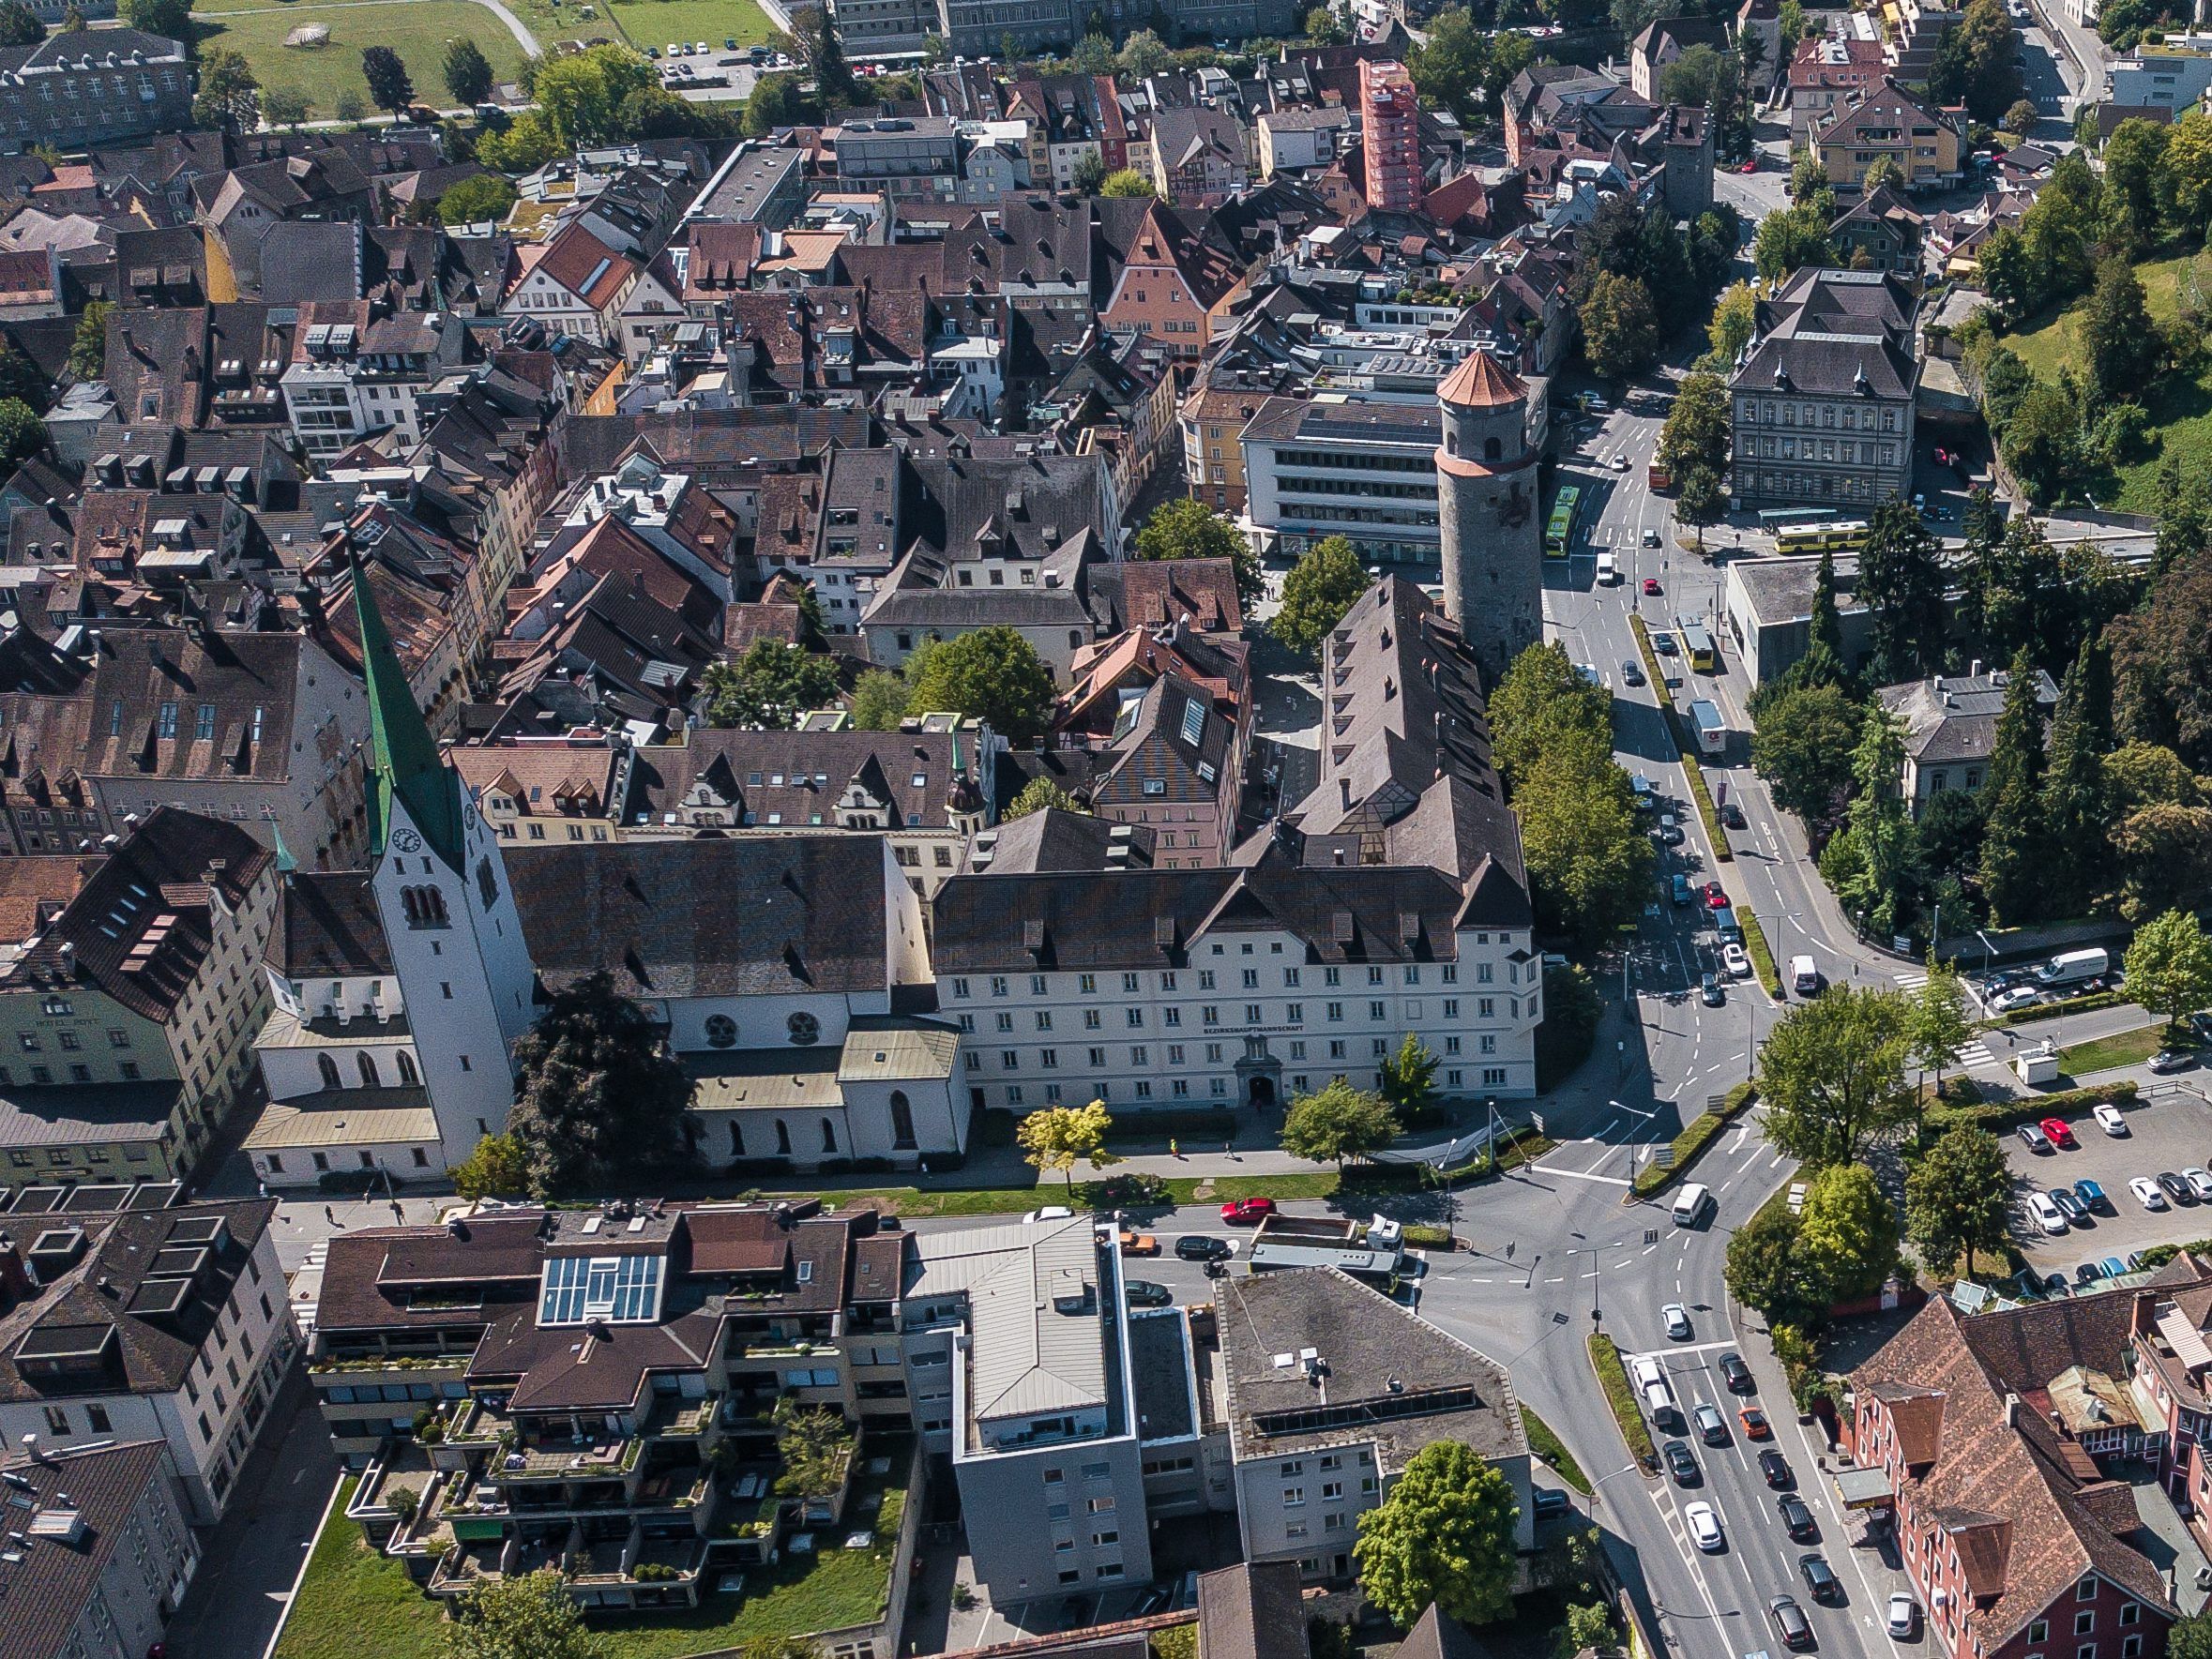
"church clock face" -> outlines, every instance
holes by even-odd
[[[395,850],[403,853],[412,853],[419,851],[423,844],[419,836],[410,829],[401,829],[393,836],[391,845]]]

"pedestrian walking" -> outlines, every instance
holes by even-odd
[[[335,1218],[331,1206],[326,1204],[325,1208],[326,1218],[327,1223],[335,1226]]]
[[[1170,1144],[1170,1154],[1172,1158],[1180,1158],[1178,1142],[1174,1138],[1171,1138]]]

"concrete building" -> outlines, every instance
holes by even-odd
[[[843,188],[886,190],[895,200],[954,200],[962,173],[960,135],[953,121],[944,117],[924,115],[845,122],[835,133],[837,177]]]
[[[46,143],[75,150],[190,128],[196,73],[182,43],[129,28],[53,33],[38,45],[0,48],[0,147],[15,154]]]
[[[1131,1325],[1114,1236],[1081,1214],[929,1235],[917,1241],[917,1264],[903,1289],[906,1360],[925,1443],[948,1449],[977,1578],[1000,1603],[1147,1581],[1153,1574]],[[949,1380],[949,1408],[922,1396],[931,1377]],[[917,1335],[923,1328],[943,1333],[937,1344]]]
[[[137,1440],[77,1446],[40,1446],[0,1462],[0,1481],[9,1486],[12,1528],[23,1540],[12,1545],[5,1583],[12,1606],[0,1638],[0,1659],[75,1659],[114,1655],[121,1659],[159,1651],[166,1620],[176,1609],[200,1562],[200,1547],[172,1491],[172,1460],[160,1441]]]
[[[2212,89],[2212,37],[2191,36],[2169,37],[2157,45],[2142,44],[2131,53],[2107,64],[2104,101],[2130,108],[2166,109],[2175,120]]]
[[[174,1204],[175,1187],[31,1187],[16,1191],[1,1223],[11,1229],[6,1310],[0,1314],[0,1432],[10,1445],[63,1446],[97,1441],[161,1441],[167,1448],[177,1496],[197,1526],[219,1521],[254,1440],[297,1352],[298,1345],[270,1226],[277,1207],[272,1199]]]
[[[1295,1561],[1302,1580],[1345,1582],[1356,1576],[1351,1552],[1360,1516],[1382,1505],[1409,1459],[1433,1441],[1466,1443],[1511,1483],[1518,1506],[1515,1546],[1524,1553],[1534,1547],[1530,1453],[1519,1405],[1505,1367],[1333,1267],[1238,1274],[1215,1284],[1214,1304],[1225,1392],[1220,1410],[1228,1426],[1243,1553],[1249,1561]]]
[[[1722,603],[1723,622],[1749,684],[1755,686],[1779,677],[1806,655],[1811,645],[1811,617],[1820,562],[1816,556],[1730,560],[1726,566]],[[1866,606],[1855,597],[1856,559],[1841,559],[1835,562],[1835,598],[1846,665],[1862,666],[1871,652],[1872,618]]]
[[[15,944],[0,975],[0,1039],[9,1059],[0,1066],[0,1180],[11,1184],[67,1179],[146,1181],[188,1174],[222,1124],[250,1069],[251,1043],[266,997],[257,974],[277,913],[276,858],[239,825],[163,807],[112,852],[64,908]]]
[[[1886,158],[1897,164],[1907,190],[1953,187],[1962,180],[1966,143],[1960,118],[1934,106],[1886,77],[1877,84],[1841,105],[1826,120],[1813,127],[1810,147],[1818,155],[1839,192],[1857,191],[1868,171],[1877,159]]]
[[[1779,296],[1762,303],[1755,336],[1731,377],[1732,433],[1731,495],[1739,509],[1788,506],[1832,507],[1839,516],[1863,517],[1886,500],[1910,493],[1919,365],[1913,341],[1917,302],[1910,287],[1886,274],[1808,267],[1795,272]]]
[[[1293,558],[1332,534],[1348,537],[1364,561],[1434,569],[1440,558],[1437,453],[1443,421],[1436,406],[1280,397],[1267,399],[1239,432],[1248,516],[1255,528],[1277,537],[1277,551]]]

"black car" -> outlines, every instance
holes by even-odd
[[[2212,1045],[2212,1012],[2199,1012],[2189,1017],[2187,1023],[2197,1040],[2207,1045]]]
[[[1708,1006],[1721,1006],[1725,1001],[1725,994],[1717,974],[1707,971],[1702,975],[1701,993],[1703,1003]]]
[[[1811,1510],[1795,1492],[1785,1492],[1778,1500],[1777,1507],[1790,1536],[1797,1542],[1812,1542],[1817,1538],[1818,1529]]]
[[[1769,1605],[1770,1617],[1781,1639],[1787,1647],[1795,1650],[1810,1649],[1813,1644],[1813,1636],[1810,1623],[1799,1606],[1792,1597],[1786,1595],[1774,1598]]]
[[[2180,1175],[2172,1171],[2163,1171],[2156,1177],[2159,1185],[2174,1202],[2179,1205],[2192,1205],[2197,1201],[2193,1192]]]
[[[1631,659],[1624,659],[1619,666],[1623,684],[1632,686],[1640,686],[1645,684],[1645,677],[1640,665]]]
[[[1156,1282],[1134,1278],[1125,1281],[1125,1297],[1130,1305],[1141,1307],[1163,1307],[1173,1305],[1174,1296],[1170,1288]]]
[[[1661,1452],[1672,1477],[1677,1486],[1688,1486],[1699,1484],[1701,1478],[1699,1467],[1687,1442],[1680,1440],[1669,1440],[1662,1444]]]
[[[1799,1558],[1799,1569],[1812,1599],[1819,1603],[1840,1602],[1842,1598],[1841,1584],[1822,1554],[1811,1553]]]
[[[1738,1395],[1757,1393],[1756,1382],[1747,1364],[1735,1351],[1722,1354],[1719,1362],[1719,1368],[1729,1390]]]
[[[1758,1461],[1765,1479],[1769,1486],[1778,1489],[1788,1489],[1794,1486],[1794,1473],[1785,1456],[1779,1451],[1770,1448],[1760,1452]]]
[[[1176,1257],[1187,1260],[1208,1261],[1226,1259],[1234,1254],[1231,1242],[1222,1238],[1204,1235],[1184,1235],[1176,1240],[1174,1250]]]

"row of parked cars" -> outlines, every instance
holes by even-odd
[[[1794,1471],[1785,1455],[1769,1442],[1757,1453],[1758,1463],[1765,1485],[1776,1493],[1775,1512],[1790,1540],[1802,1545],[1820,1542],[1820,1528],[1811,1508],[1797,1492]],[[1661,1431],[1686,1423],[1658,1360],[1639,1355],[1629,1362],[1629,1380]],[[1728,1547],[1723,1522],[1715,1505],[1701,1500],[1684,1504],[1683,1525],[1692,1544],[1703,1553],[1720,1553]],[[1815,1645],[1811,1621],[1794,1595],[1780,1593],[1768,1602],[1769,1617],[1781,1642],[1795,1651]],[[1823,1554],[1816,1551],[1798,1556],[1797,1570],[1812,1601],[1840,1606],[1845,1599],[1840,1579]],[[1704,1475],[1687,1440],[1675,1438],[1663,1440],[1660,1451],[1670,1477],[1678,1488],[1702,1486]],[[1689,1410],[1687,1425],[1705,1445],[1725,1448],[1733,1438],[1724,1413],[1711,1402],[1699,1400]],[[1889,1598],[1886,1625],[1893,1636],[1909,1638],[1917,1629],[1918,1606],[1910,1595],[1900,1591]],[[1756,1395],[1756,1380],[1739,1354],[1723,1353],[1718,1365],[1729,1392],[1740,1395]],[[1750,1441],[1771,1442],[1772,1425],[1758,1404],[1744,1403],[1735,1411],[1741,1434]],[[1662,1309],[1671,1335],[1679,1340],[1689,1322],[1681,1308]]]

